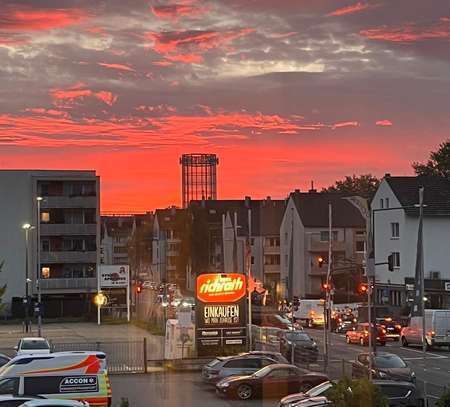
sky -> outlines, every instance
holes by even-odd
[[[327,186],[349,174],[412,175],[411,162],[426,160],[431,150],[450,137],[450,1],[446,0],[125,0],[0,0],[0,169],[95,169],[101,178],[101,207],[103,212],[142,212],[181,203],[180,154],[201,152],[218,154],[218,198],[266,197],[285,198],[292,189],[308,189],[313,179],[316,188]]]

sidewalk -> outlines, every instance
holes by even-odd
[[[43,323],[43,336],[55,343],[105,342],[126,341],[135,341],[142,340],[146,337],[150,349],[152,349],[152,354],[148,355],[149,359],[161,359],[163,353],[164,337],[152,335],[145,330],[130,324],[106,324],[98,326],[96,323],[80,322],[74,323],[55,323],[47,324]],[[19,339],[25,336],[37,336],[37,326],[33,324],[31,333],[24,334],[22,325],[0,325],[0,350],[11,349],[16,345]]]

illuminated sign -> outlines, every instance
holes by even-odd
[[[197,277],[197,298],[204,303],[233,303],[238,301],[245,296],[246,290],[245,279],[244,275],[235,273],[229,274],[219,274],[216,273],[212,274],[202,274]]]

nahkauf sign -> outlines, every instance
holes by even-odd
[[[246,320],[245,305],[246,283],[245,276],[237,273],[225,274],[213,273],[215,274],[203,274],[198,276],[196,285],[197,293],[197,305],[196,309],[197,313],[196,321],[197,335],[197,348],[199,356],[208,355],[216,355],[222,353],[231,346],[239,346],[244,347],[246,343]]]

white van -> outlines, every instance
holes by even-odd
[[[0,394],[10,394],[18,396],[42,396],[46,398],[76,400],[88,402],[90,406],[107,407],[111,405],[111,388],[107,372],[106,357],[103,352],[58,352],[45,355],[39,354],[17,356],[0,368]]]
[[[425,311],[425,326],[427,347],[440,346],[450,346],[450,310],[433,310],[429,309]],[[408,326],[403,328],[401,332],[401,341],[403,346],[416,345],[422,345],[422,332],[423,320],[421,316],[417,317],[412,317]]]
[[[302,325],[310,327],[320,326],[324,326],[324,300],[320,299],[301,299],[299,306],[297,311],[294,311],[294,317],[296,321],[301,321]]]

